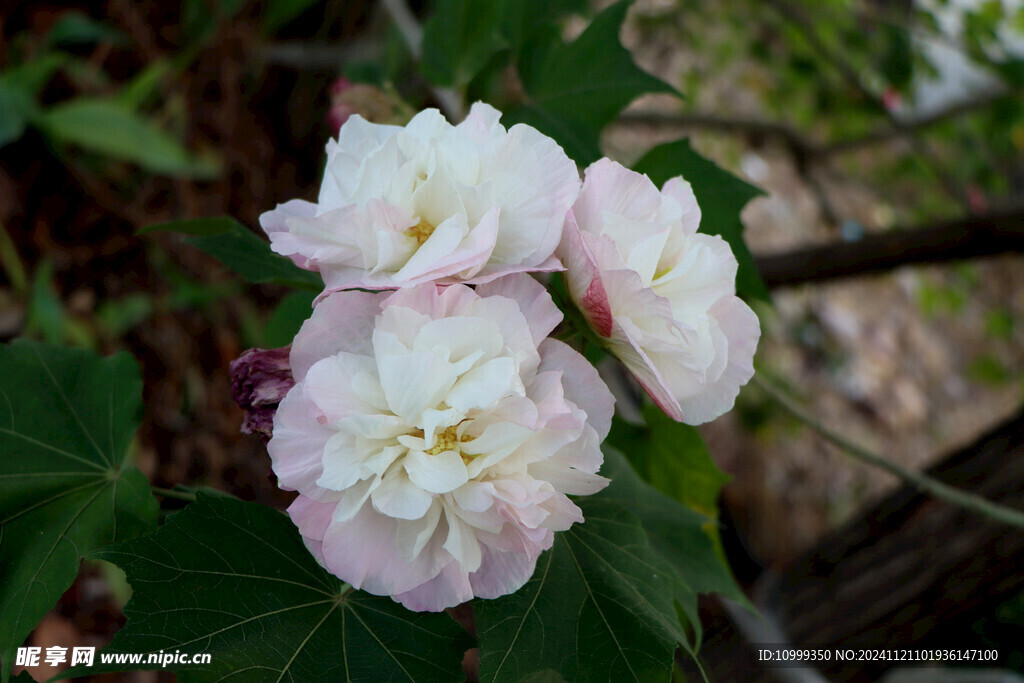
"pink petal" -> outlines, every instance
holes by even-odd
[[[275,416],[273,436],[267,446],[274,470],[280,486],[300,492],[317,500],[336,499],[337,495],[319,488],[316,483],[322,473],[321,459],[324,447],[335,431],[320,424],[316,418],[318,412],[314,404],[306,397],[301,382],[288,393],[280,405]]]
[[[393,595],[411,590],[433,579],[449,560],[447,554],[424,551],[414,561],[409,561],[403,554],[396,541],[398,521],[380,514],[370,506],[363,506],[353,518],[345,522],[331,524],[325,532],[322,549],[327,569],[353,586],[377,595]]]
[[[530,327],[535,345],[539,345],[555,328],[562,320],[562,314],[554,303],[546,288],[533,278],[522,273],[505,276],[477,286],[476,291],[480,297],[502,296],[512,299],[517,302]]]
[[[612,313],[609,301],[594,254],[578,226],[573,211],[567,217],[561,245],[558,252],[567,270],[566,279],[570,295],[578,305],[592,327],[601,337],[609,337],[612,333]]]
[[[705,386],[703,391],[693,398],[683,399],[680,403],[688,424],[700,424],[714,419],[731,409],[741,387],[747,383],[754,374],[753,358],[760,335],[759,321],[753,311],[737,296],[723,298],[711,310],[711,314],[718,322],[728,341],[728,361],[725,369],[717,379]]]
[[[432,579],[410,590],[395,594],[391,597],[409,609],[415,611],[426,611],[437,612],[470,600],[475,596],[467,573],[460,568],[458,561],[451,561]]]
[[[480,598],[491,599],[512,593],[522,587],[534,573],[537,561],[537,555],[497,550],[487,545],[482,545],[482,560],[480,569],[469,576],[473,593]]]
[[[562,369],[562,383],[566,398],[585,411],[587,415],[587,421],[595,430],[602,441],[608,435],[614,410],[614,398],[594,367],[584,357],[567,345],[554,339],[546,339],[539,345],[542,360],[538,371]]]
[[[369,336],[365,331],[373,328],[373,320],[379,312],[384,296],[365,292],[352,291],[334,294],[323,299],[314,309],[312,316],[304,322],[292,345],[290,360],[293,375],[297,381],[303,379],[311,366],[319,360],[343,351],[361,355],[372,355],[372,349]]]

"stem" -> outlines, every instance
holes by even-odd
[[[396,26],[414,59],[418,62],[422,57],[423,31],[415,16],[403,0],[382,0],[382,4]],[[439,106],[451,123],[460,122],[465,116],[465,107],[461,96],[455,89],[436,86],[431,86],[431,90]]]
[[[190,502],[196,502],[196,496],[194,493],[159,487],[151,486],[151,489],[154,494],[167,498],[175,499]]]
[[[982,497],[947,485],[921,472],[905,468],[835,432],[806,412],[776,387],[756,374],[752,381],[791,415],[856,459],[867,464],[886,471],[914,486],[921,491],[949,503],[1009,525],[1024,528],[1024,512],[992,502]]]

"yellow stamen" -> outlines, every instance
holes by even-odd
[[[418,245],[424,244],[431,235],[435,229],[435,226],[431,224],[421,217],[419,222],[414,226],[406,230],[406,234],[412,237],[417,241]]]
[[[468,435],[464,435],[460,438],[457,433],[457,425],[452,425],[438,435],[434,447],[423,452],[432,455],[436,455],[442,452],[456,450],[456,445],[460,442],[468,442],[472,437]]]

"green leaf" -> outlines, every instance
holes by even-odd
[[[41,337],[44,341],[54,344],[61,344],[66,338],[67,316],[63,304],[55,288],[52,262],[44,257],[37,264],[33,274],[31,290],[26,319],[25,334],[34,337]]]
[[[82,97],[52,107],[38,116],[38,124],[45,133],[61,143],[71,144],[105,156],[134,163],[154,173],[185,177],[212,178],[220,174],[219,163],[194,157],[176,140],[147,119],[115,100]]]
[[[694,427],[674,421],[654,405],[646,403],[642,410],[646,427],[630,424],[616,417],[607,442],[627,456],[636,471],[655,488],[686,506],[711,518],[717,517],[718,497],[722,486],[731,478],[717,468],[699,432]]]
[[[706,233],[719,235],[729,243],[738,261],[737,290],[741,296],[770,301],[770,297],[743,238],[744,227],[740,218],[740,212],[751,199],[764,194],[761,190],[745,182],[694,151],[687,138],[653,147],[634,166],[634,170],[647,175],[659,187],[670,178],[681,175],[691,184],[702,212],[701,230]]]
[[[75,46],[86,45],[104,42],[114,45],[122,45],[128,42],[126,36],[120,31],[79,11],[72,10],[62,13],[52,26],[46,38],[48,44],[52,46]]]
[[[549,35],[560,42],[556,22],[565,15],[573,13],[585,13],[589,8],[586,0],[497,0],[500,29],[507,42],[514,59],[517,59],[524,46],[536,41],[537,37]]]
[[[533,48],[520,59],[520,73],[527,96],[527,102],[504,117],[508,123],[519,122],[530,124],[556,140],[577,163],[586,165],[600,158],[599,138],[602,129],[616,118],[621,110],[642,93],[678,93],[669,85],[639,69],[634,63],[630,54],[620,43],[618,35],[629,5],[629,0],[622,0],[601,12],[574,42],[549,48],[542,45]]]
[[[674,604],[678,602],[692,619],[696,616],[696,596],[693,589],[643,529],[638,512],[660,523],[679,511],[683,514],[666,528],[654,524],[663,537],[657,541],[671,548],[681,539],[694,539],[697,546],[685,550],[716,558],[710,541],[699,528],[709,520],[670,501],[641,482],[619,454],[607,453],[603,473],[612,475],[612,482],[602,493],[579,500],[586,521],[556,535],[553,548],[540,557],[534,576],[517,593],[494,600],[476,600],[473,605],[480,644],[480,680],[485,681],[516,681],[551,669],[567,680],[669,680],[677,644],[689,647]],[[685,566],[704,585],[715,584],[695,571],[696,561]]]
[[[0,79],[0,147],[15,141],[23,135],[32,110],[34,106],[31,95],[23,88],[16,86],[5,77]]]
[[[303,322],[310,317],[315,296],[314,292],[302,291],[294,291],[284,297],[268,320],[264,330],[262,343],[268,348],[281,347],[291,343],[298,332]]]
[[[323,289],[323,282],[318,274],[300,269],[288,259],[273,252],[269,244],[233,218],[224,216],[219,217],[169,222],[146,227],[138,231],[140,235],[155,231],[179,232],[190,235],[184,242],[198,248],[216,258],[247,281],[253,283],[271,283],[302,288],[320,293]]]
[[[175,65],[168,59],[159,58],[150,62],[127,83],[116,96],[117,102],[126,108],[133,111],[138,109],[149,99],[157,94],[163,80],[175,70]]]
[[[387,598],[354,591],[319,566],[307,550],[296,528],[286,515],[267,507],[230,498],[208,496],[200,492],[196,502],[170,517],[165,525],[150,535],[98,552],[93,556],[123,567],[134,592],[124,611],[129,620],[103,653],[209,653],[210,664],[167,666],[182,681],[217,681],[233,676],[246,681],[328,681],[332,680],[441,681],[460,680],[462,655],[472,644],[465,632],[447,614],[413,613]],[[67,671],[62,677],[137,669],[161,668],[152,664],[110,664]]]
[[[49,81],[55,72],[67,62],[69,57],[66,53],[58,52],[52,52],[31,60],[12,68],[5,72],[0,80],[12,87],[24,90],[30,97],[34,97]]]
[[[696,593],[718,593],[737,601],[746,602],[745,596],[736,583],[713,539],[717,537],[717,528],[713,518],[700,513],[657,490],[641,479],[621,454],[605,446],[605,463],[600,473],[614,480],[612,485],[596,495],[597,499],[627,507],[640,519],[652,545],[662,557],[669,561],[689,588]],[[680,602],[690,616],[692,626],[700,628],[695,616],[696,604]]]
[[[497,4],[491,0],[439,0],[432,15],[424,25],[423,42],[423,53],[420,65],[421,73],[437,85],[461,88],[470,82],[488,63],[499,52],[505,48],[505,43],[499,32]]]
[[[13,652],[75,579],[81,557],[93,549],[143,533],[155,524],[157,507],[143,473],[127,463],[130,442],[138,426],[141,412],[141,380],[136,362],[125,352],[105,359],[90,353],[18,340],[0,348],[0,575],[0,659],[9,666]]]
[[[296,18],[308,9],[316,4],[317,0],[272,0],[264,6],[262,25],[262,29],[265,34],[271,34]]]

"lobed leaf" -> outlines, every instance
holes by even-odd
[[[630,3],[623,0],[603,10],[574,42],[548,48],[546,42],[532,47],[520,57],[519,70],[527,96],[526,103],[503,117],[509,123],[520,122],[529,124],[555,139],[578,164],[584,166],[600,158],[599,136],[603,128],[617,117],[620,111],[639,95],[647,93],[676,93],[671,86],[638,68],[629,53],[620,43],[618,35]]]
[[[603,473],[612,475],[612,483],[604,492],[578,500],[586,521],[556,535],[553,548],[541,556],[532,579],[516,593],[493,601],[478,600],[473,604],[480,643],[481,681],[517,681],[552,671],[568,680],[669,680],[677,644],[689,648],[688,640],[674,605],[678,603],[696,617],[696,592],[652,543],[636,512],[638,499],[651,490],[634,478],[629,480],[629,467],[618,453],[608,453]],[[698,526],[706,520],[695,513],[683,516],[677,524],[691,526],[690,535],[701,536],[708,552],[714,552]]]
[[[498,30],[498,16],[499,6],[492,0],[439,0],[434,12],[424,26],[423,41],[423,51],[420,70],[429,79],[438,85],[463,88],[484,68],[491,59],[505,48],[505,42]]]
[[[324,681],[328,680],[447,681],[461,679],[461,658],[472,643],[464,631],[446,614],[410,612],[392,600],[353,590],[316,564],[287,515],[261,505],[198,493],[196,501],[172,516],[153,534],[94,553],[94,557],[112,562],[124,569],[134,594],[124,609],[129,621],[90,668],[72,668],[61,677],[119,671],[160,668],[144,661],[152,653],[208,653],[210,664],[173,664],[166,667],[182,681]],[[142,654],[143,663],[100,663],[101,655],[131,654]]]
[[[139,535],[156,524],[157,506],[144,475],[127,462],[128,446],[139,424],[141,409],[141,383],[137,363],[126,353],[103,359],[89,352],[18,340],[0,348],[0,657],[6,665],[0,673],[6,681],[13,652],[73,582],[82,556],[104,545]]]

